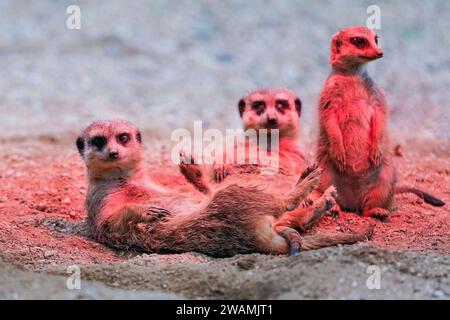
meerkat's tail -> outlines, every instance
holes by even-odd
[[[309,236],[303,236],[301,240],[301,250],[312,250],[342,244],[353,244],[361,241],[370,240],[373,234],[374,229],[374,225],[371,225],[364,230],[358,233],[342,233],[322,232]]]
[[[395,193],[398,194],[407,193],[411,193],[415,194],[424,200],[425,202],[434,206],[440,207],[445,205],[445,202],[424,191],[411,187],[406,186],[396,187]]]

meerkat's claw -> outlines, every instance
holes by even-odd
[[[304,208],[306,208],[312,206],[314,202],[311,198],[308,198],[304,200],[301,206]]]
[[[346,163],[346,159],[345,154],[340,154],[342,155],[337,156],[335,160],[336,162],[337,167],[340,173],[343,173],[345,170]]]
[[[372,164],[376,167],[378,167],[381,165],[382,159],[382,154],[381,150],[378,149],[380,148],[374,148],[370,155],[370,160]]]
[[[151,218],[155,218],[160,219],[170,215],[172,213],[166,209],[152,206],[148,208],[147,213]]]
[[[304,179],[312,172],[318,168],[318,167],[317,163],[316,163],[312,165],[307,167],[302,173],[300,177],[300,179]]]

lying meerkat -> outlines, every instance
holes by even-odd
[[[312,190],[318,184],[321,170],[317,168],[308,168],[288,195],[283,197],[263,192],[257,187],[249,185],[229,185],[217,191],[205,202],[195,201],[195,195],[176,194],[152,182],[145,174],[141,159],[141,135],[138,129],[129,122],[121,120],[113,121],[96,121],[84,129],[76,141],[77,148],[86,165],[89,185],[86,200],[87,220],[92,236],[98,241],[114,248],[123,249],[132,248],[147,252],[160,253],[198,251],[212,256],[223,257],[243,253],[294,254],[301,250],[313,249],[341,243],[352,243],[366,239],[373,232],[370,228],[359,234],[340,234],[326,233],[303,237],[295,230],[287,226],[278,226],[277,221],[285,211],[294,209]],[[334,205],[334,189],[330,188],[311,208],[304,208],[311,213],[311,220],[297,222],[307,226]]]
[[[338,193],[337,202],[343,210],[362,212],[364,216],[383,218],[389,215],[394,193],[407,192],[414,193],[423,198],[425,202],[437,206],[445,205],[442,201],[420,190],[408,187],[396,188],[396,174],[390,150],[386,125],[388,112],[388,106],[384,96],[369,76],[365,68],[367,63],[382,57],[383,53],[378,46],[378,37],[374,31],[365,27],[351,27],[342,30],[332,37],[330,65],[332,65],[332,72],[326,81],[320,96],[319,108],[320,134],[318,150],[318,163],[324,170],[318,190],[324,190],[331,185],[335,185]]]

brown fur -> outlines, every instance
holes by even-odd
[[[315,237],[305,242],[295,230],[287,228],[274,229],[274,225],[279,217],[288,209],[294,208],[318,183],[321,170],[314,168],[301,178],[291,192],[284,197],[269,194],[254,186],[229,185],[215,192],[207,202],[186,202],[186,195],[177,195],[153,183],[145,175],[141,165],[141,145],[139,132],[131,123],[123,121],[102,121],[95,122],[85,129],[77,140],[77,147],[88,168],[89,187],[86,201],[88,221],[92,235],[99,241],[110,246],[121,249],[133,248],[147,252],[178,252],[195,251],[220,257],[243,253],[258,252],[275,254],[294,253],[303,248],[310,249],[320,247],[322,243],[335,244],[333,236],[326,237],[326,241],[318,241]],[[335,202],[333,197],[328,193],[323,203]],[[123,143],[118,140],[125,133],[128,137],[127,141]],[[323,211],[324,207],[309,209]],[[104,143],[94,142],[100,138]],[[367,236],[367,232],[361,235]]]
[[[388,108],[384,95],[375,85],[365,69],[367,62],[381,58],[383,54],[378,46],[376,32],[364,27],[353,27],[342,30],[333,36],[332,41],[330,62],[333,68],[321,93],[319,105],[320,137],[318,151],[318,163],[324,170],[319,190],[323,191],[331,185],[335,185],[338,192],[337,200],[342,209],[352,211],[361,212],[366,216],[383,218],[389,215],[396,184],[396,173],[391,154],[386,126],[388,112]]]

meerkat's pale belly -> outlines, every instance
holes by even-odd
[[[343,143],[346,155],[347,170],[356,173],[369,169],[371,165],[369,159],[369,155],[371,140],[371,118],[374,111],[366,99],[352,99],[351,105],[346,106],[341,115],[339,120],[341,133],[342,133]]]

